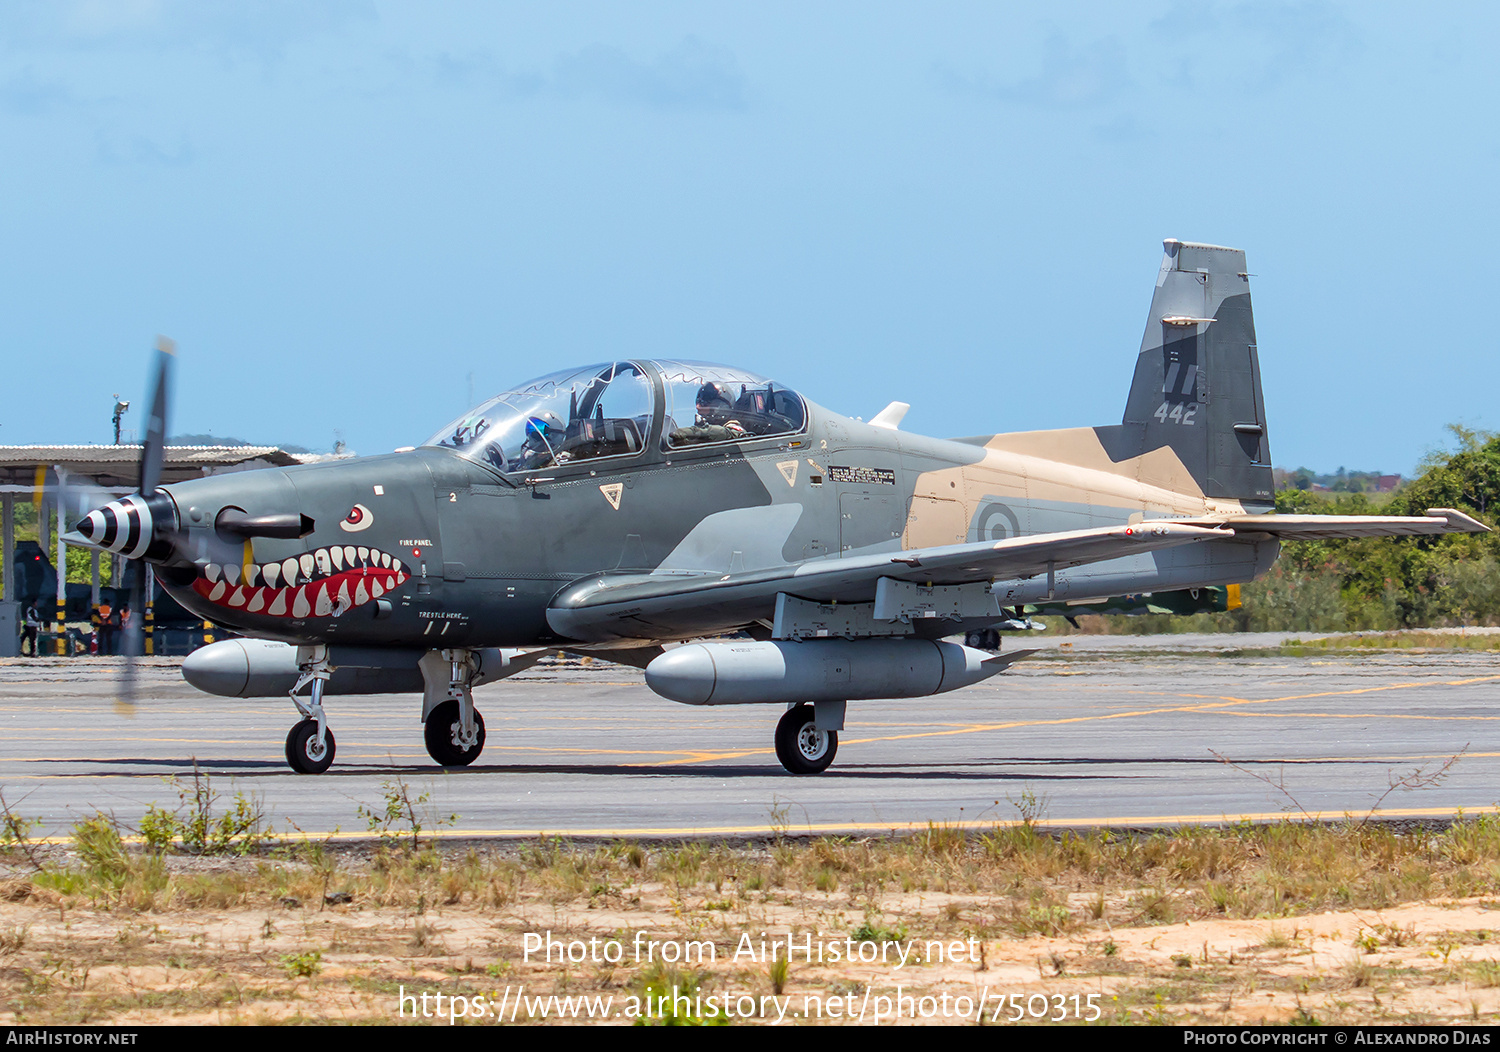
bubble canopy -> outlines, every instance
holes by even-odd
[[[805,405],[798,394],[765,378],[742,370],[695,361],[608,363],[550,374],[494,397],[450,423],[423,444],[452,449],[505,473],[528,472],[580,461],[638,455],[651,443],[657,389],[652,374],[660,377],[665,404],[660,448],[667,450],[744,441],[799,432],[805,427]]]

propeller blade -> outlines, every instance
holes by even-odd
[[[160,335],[157,341],[157,364],[155,386],[152,394],[147,429],[140,462],[140,494],[145,497],[153,496],[160,481],[164,460],[164,451],[167,428],[167,414],[170,395],[170,380],[171,362],[176,353],[176,343]]]
[[[123,652],[125,660],[117,704],[122,713],[134,714],[138,680],[137,662],[144,654],[144,623],[147,597],[145,593],[146,566],[140,561],[154,531],[148,505],[138,502],[132,509],[139,518],[135,528],[141,539],[130,553],[123,553],[134,560],[127,624],[123,628]],[[163,473],[170,395],[171,364],[176,352],[175,342],[163,336],[157,338],[156,376],[139,466],[139,497],[144,503],[155,494]],[[101,540],[111,523],[102,509],[92,514],[78,526],[91,542]],[[121,510],[128,520],[131,513],[122,503]],[[115,514],[116,534],[120,524],[120,514]]]
[[[121,715],[134,716],[138,690],[138,675],[137,662],[144,652],[144,590],[145,568],[141,562],[135,560],[131,567],[130,598],[127,608],[128,620],[123,628],[121,653],[124,658],[123,668],[117,692],[116,709]]]

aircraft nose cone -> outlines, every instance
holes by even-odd
[[[96,542],[102,537],[105,527],[105,520],[102,510],[95,510],[76,524],[76,531],[87,541]]]
[[[119,499],[91,512],[78,522],[74,532],[88,544],[131,558],[141,557],[153,539],[155,523],[153,513],[147,501],[138,496]]]

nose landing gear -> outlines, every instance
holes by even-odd
[[[331,766],[336,750],[334,736],[328,729],[322,702],[326,684],[331,674],[326,647],[307,648],[308,660],[299,662],[301,674],[290,694],[293,703],[304,718],[292,728],[287,737],[285,754],[288,764],[294,771],[304,774],[321,774]],[[298,697],[298,691],[311,683],[309,701],[304,704]]]

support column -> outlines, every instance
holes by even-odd
[[[20,624],[22,620],[17,595],[14,567],[14,496],[10,493],[0,494],[0,547],[3,551],[3,589],[0,593],[0,657],[17,657],[20,652]]]
[[[145,576],[143,624],[144,632],[144,655],[149,656],[154,655],[154,570],[151,564],[142,562],[142,566]]]
[[[91,607],[97,607],[100,601],[101,591],[101,555],[99,549],[91,549]]]
[[[38,487],[34,499],[37,519],[38,541],[40,547],[44,553],[49,552],[51,545],[51,507],[44,490]],[[38,472],[40,478],[45,469]]]
[[[67,470],[60,466],[54,466],[57,482],[55,501],[57,510],[56,569],[56,605],[57,655],[67,657],[69,650],[66,627],[66,596],[67,558],[66,543],[63,538],[66,531],[65,511],[66,505],[65,490]]]
[[[14,579],[14,496],[8,492],[0,496],[0,517],[3,521],[0,526],[3,531],[3,595],[0,595],[0,601],[10,602],[16,600],[16,585]]]

